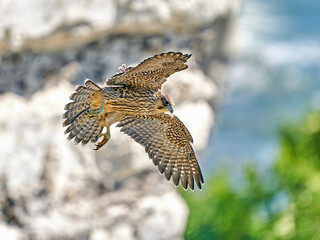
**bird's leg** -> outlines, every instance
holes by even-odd
[[[99,136],[99,138],[102,137],[104,138],[94,146],[96,146],[97,147],[93,150],[97,150],[99,149],[107,143],[111,136],[110,134],[110,130],[109,126],[105,126],[107,127],[107,129],[106,133],[99,134],[98,138]]]
[[[91,116],[97,116],[103,113],[104,109],[105,101],[102,101],[101,105],[99,109],[95,109],[89,110],[88,115]]]

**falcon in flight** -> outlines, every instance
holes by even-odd
[[[117,123],[116,127],[120,127],[122,131],[144,147],[150,158],[159,169],[160,173],[163,173],[168,181],[171,177],[176,187],[180,181],[185,190],[189,186],[193,191],[195,182],[200,190],[204,181],[201,171],[191,144],[193,140],[191,135],[183,123],[173,114],[174,104],[170,97],[160,90],[162,85],[171,74],[187,68],[186,62],[192,55],[178,52],[169,52],[150,57],[134,67],[127,67],[123,65],[119,67],[120,73],[108,78],[104,87],[100,87],[88,79],[84,81],[84,86],[78,86],[75,91],[70,97],[72,101],[65,105],[64,121],[63,126],[68,126],[64,133],[77,144],[81,142],[85,146],[90,140],[94,143],[101,139],[96,145],[96,151],[106,144],[110,138],[110,125]]]

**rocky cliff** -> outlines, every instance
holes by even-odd
[[[239,6],[239,1],[174,1],[130,0],[118,1],[106,0],[62,1],[55,0],[45,1],[31,0],[27,2],[15,0],[0,3],[0,157],[0,239],[182,239],[188,215],[188,209],[171,182],[167,182],[158,172],[146,155],[143,148],[114,128],[111,129],[111,139],[105,147],[95,153],[90,146],[74,146],[63,134],[61,114],[69,96],[76,84],[82,84],[86,77],[102,85],[105,79],[115,73],[121,64],[136,64],[145,58],[161,52],[176,51],[194,54],[189,62],[189,69],[173,75],[165,85],[165,90],[176,102],[175,114],[186,124],[194,138],[194,147],[201,163],[201,151],[205,149],[214,121],[215,104],[221,97],[222,88],[225,80],[232,39],[233,17]]]

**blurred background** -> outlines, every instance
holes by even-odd
[[[130,0],[36,1],[0,0],[0,227],[0,239],[271,239],[320,239],[320,4],[317,0],[298,1],[222,0],[174,1]],[[171,76],[163,90],[176,101],[175,114],[186,124],[194,138],[194,147],[205,178],[204,190],[186,191],[166,181],[146,155],[143,148],[113,127],[109,143],[96,153],[91,146],[77,146],[67,141],[62,124],[63,109],[76,85],[80,85],[88,78],[102,85],[106,79],[116,73],[120,64],[134,65],[146,58],[166,51],[179,51],[192,54],[188,69]]]

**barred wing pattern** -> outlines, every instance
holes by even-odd
[[[158,166],[160,173],[163,173],[168,181],[171,177],[176,187],[181,180],[182,185],[186,190],[188,186],[193,190],[195,181],[200,190],[201,188],[201,183],[204,183],[203,177],[190,142],[192,142],[192,138],[188,130],[176,116],[171,116],[167,114],[159,114],[155,115],[131,116],[124,119],[117,124],[117,127],[121,127],[121,131],[133,138],[137,142],[143,146],[155,165]]]
[[[95,92],[99,92],[102,97],[103,93],[101,88],[90,80],[86,78],[85,86],[78,86],[73,94],[69,97],[72,101],[65,105],[65,109],[66,111],[63,115],[64,121],[62,126],[68,126],[66,130],[65,129],[65,134],[68,134],[68,140],[74,139],[75,144],[82,143],[82,145],[87,144],[91,139],[91,142],[96,142],[104,126],[105,114],[93,117],[89,117],[88,113],[90,109],[90,99]]]
[[[128,68],[120,73],[113,76],[106,81],[106,85],[125,85],[129,87],[135,87],[147,89],[155,90],[161,89],[162,84],[165,82],[168,77],[174,73],[189,68],[185,63],[191,56],[191,54],[183,54],[180,52],[169,52],[167,53],[163,53],[147,59],[142,62],[137,66]]]

